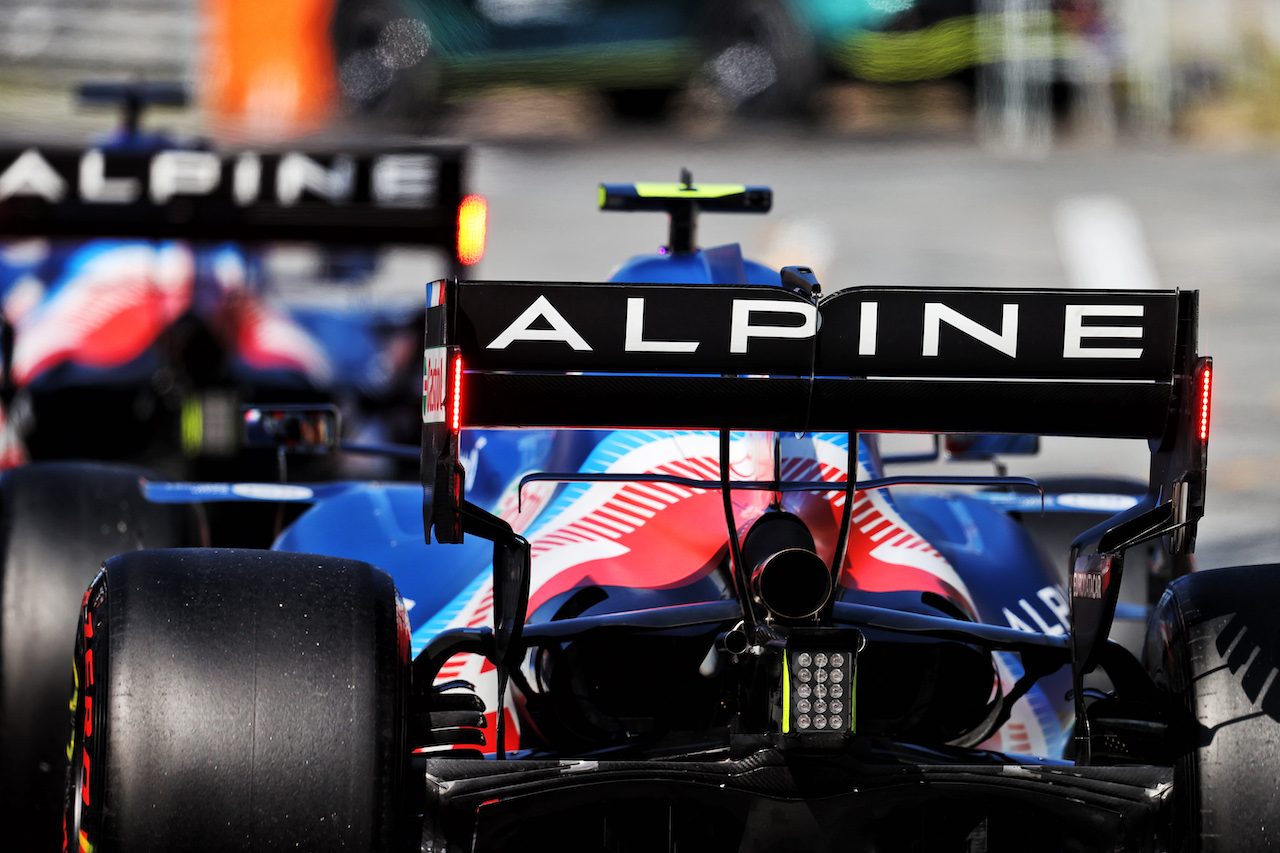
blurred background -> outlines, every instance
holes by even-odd
[[[703,217],[701,244],[740,242],[746,254],[772,265],[814,266],[827,289],[862,284],[1199,288],[1202,292],[1202,351],[1215,356],[1217,370],[1208,503],[1199,552],[1202,566],[1280,560],[1280,66],[1280,0],[270,0],[0,0],[0,133],[7,142],[49,140],[77,144],[113,129],[119,112],[78,103],[74,88],[84,80],[181,81],[192,94],[188,106],[152,108],[144,124],[229,145],[285,143],[326,133],[378,138],[403,132],[472,144],[469,186],[489,199],[488,249],[473,278],[598,280],[631,254],[652,251],[666,239],[662,217],[602,215],[594,206],[599,181],[672,180],[687,166],[698,181],[768,183],[776,192],[770,217]],[[1145,446],[1058,441],[1013,473],[1089,472],[1144,477]],[[411,253],[379,268],[378,291],[412,302],[448,262]],[[272,258],[286,283],[319,276],[309,258],[285,253]]]
[[[1128,134],[1236,145],[1276,133],[1280,4],[1270,0],[652,0],[288,0],[264,4],[239,0],[0,0],[0,77],[4,114],[40,124],[70,120],[64,94],[80,79],[122,76],[187,81],[199,96],[192,121],[224,133],[287,134],[357,115],[424,129],[489,136],[590,138],[618,120],[669,120],[690,132],[711,132],[726,114],[795,119],[829,132],[948,131],[980,134],[985,141],[1032,153],[1065,138],[1109,141]],[[533,127],[519,119],[546,112],[547,96],[559,109]]]

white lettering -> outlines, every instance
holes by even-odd
[[[817,309],[813,304],[774,300],[753,300],[733,299],[730,344],[730,353],[746,353],[750,338],[791,338],[796,339],[812,337],[815,333]],[[766,312],[792,314],[803,317],[803,323],[797,326],[751,325],[751,314]]]
[[[1103,593],[1103,578],[1100,573],[1076,571],[1072,576],[1072,593],[1074,597],[1095,600],[1101,600]]]
[[[49,164],[35,148],[28,148],[0,176],[0,200],[15,195],[36,195],[45,198],[48,202],[57,203],[64,198],[67,188],[66,182]]]
[[[700,342],[694,341],[648,341],[643,339],[643,323],[645,303],[644,298],[632,297],[627,299],[627,313],[624,351],[647,352],[666,352],[691,353],[696,351]]]
[[[513,323],[488,345],[487,349],[504,349],[516,341],[556,341],[567,343],[574,351],[591,351],[591,348],[580,335],[549,302],[545,296],[539,296]],[[539,317],[550,323],[551,329],[535,329],[530,327]]]
[[[1063,593],[1053,586],[1048,586],[1038,590],[1037,595],[1040,599],[1050,610],[1064,627],[1070,629],[1070,608],[1064,597]]]
[[[1042,633],[1055,636],[1061,636],[1064,632],[1064,628],[1060,625],[1048,625],[1034,607],[1024,599],[1020,599],[1019,604],[1032,618],[1040,628]]]
[[[1066,305],[1063,358],[1140,358],[1143,348],[1113,347],[1097,347],[1085,348],[1081,345],[1084,338],[1141,338],[1144,330],[1139,326],[1084,326],[1082,321],[1085,316],[1112,317],[1143,317],[1144,305],[1088,305]]]
[[[304,191],[310,192],[332,202],[341,202],[349,199],[354,187],[355,165],[351,157],[343,155],[335,157],[331,168],[327,169],[307,156],[299,153],[288,153],[281,158],[277,171],[277,199],[281,205],[292,206],[299,201]]]
[[[260,192],[261,174],[262,169],[260,157],[252,152],[246,152],[237,158],[233,174],[233,196],[237,205],[244,206],[251,204],[257,200]]]
[[[1102,511],[1114,513],[1128,509],[1138,503],[1140,498],[1134,495],[1109,494],[1067,493],[1056,496],[1056,501],[1059,506],[1092,511]]]
[[[859,340],[859,348],[858,355],[863,356],[875,356],[877,347],[878,321],[878,302],[863,302],[861,306]]]
[[[1002,608],[1003,614],[1011,627],[1027,633],[1037,633],[1032,627],[1007,608]]]
[[[108,178],[105,174],[105,159],[100,149],[91,149],[83,154],[80,164],[79,177],[79,187],[81,198],[92,202],[116,204],[126,204],[134,202],[140,195],[139,182],[133,178]]]
[[[161,152],[152,159],[150,174],[150,194],[155,203],[164,203],[176,195],[205,195],[216,188],[221,178],[221,162],[218,156],[210,152],[169,150]]]
[[[944,322],[984,344],[1010,357],[1017,357],[1018,306],[1014,304],[1004,304],[1003,309],[1000,334],[996,333],[942,303],[929,302],[924,305],[924,330],[922,356],[935,357],[939,355],[940,324]]]
[[[420,208],[429,206],[435,200],[436,190],[437,158],[424,154],[387,154],[375,159],[371,172],[371,189],[375,203],[383,206]]]
[[[310,488],[303,486],[266,483],[238,483],[231,486],[232,494],[249,500],[278,501],[307,501],[313,499],[314,491]]]

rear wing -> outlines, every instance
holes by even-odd
[[[668,250],[679,254],[694,252],[697,245],[697,220],[699,212],[736,213],[768,213],[772,205],[772,191],[769,187],[728,184],[694,184],[689,170],[681,169],[681,183],[653,183],[601,184],[599,188],[599,206],[601,210],[631,212],[635,211],[666,212],[670,217]]]
[[[465,148],[454,146],[406,144],[387,147],[352,146],[322,150],[218,151],[183,148],[144,149],[112,146],[77,148],[38,146],[0,147],[0,237],[26,236],[259,241],[310,241],[367,244],[402,243],[457,248],[460,205],[464,198]]]
[[[1186,497],[1193,508],[1203,501],[1202,442],[1188,444],[1197,416],[1197,376],[1208,366],[1196,357],[1197,292],[864,287],[842,290],[814,302],[780,288],[761,286],[603,284],[441,281],[430,285],[424,365],[423,477],[428,535],[434,523],[440,541],[448,541],[452,507],[460,497],[456,435],[461,426],[497,427],[766,429],[784,431],[1015,433],[1150,439],[1157,451],[1196,450],[1161,476],[1167,501],[1173,481],[1196,481]]]

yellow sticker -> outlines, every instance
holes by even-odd
[[[791,732],[790,717],[790,680],[788,663],[786,654],[784,652],[782,664],[782,686],[783,694],[782,698],[783,714],[782,729],[785,734]]]
[[[718,198],[745,193],[747,186],[734,184],[704,184],[688,187],[681,183],[634,183],[637,196],[652,198]]]

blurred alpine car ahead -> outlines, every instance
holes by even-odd
[[[201,513],[147,505],[138,489],[139,477],[276,479],[280,464],[275,450],[240,447],[240,405],[264,398],[337,407],[345,437],[371,445],[416,440],[422,317],[420,286],[404,297],[392,289],[380,263],[410,257],[458,270],[479,260],[484,246],[484,200],[465,194],[465,149],[416,143],[225,152],[138,130],[138,114],[146,104],[182,100],[173,86],[87,86],[90,97],[126,105],[123,130],[82,150],[36,143],[0,145],[0,318],[0,533],[0,757],[0,818],[15,849],[48,849],[57,841],[66,739],[60,724],[67,702],[65,625],[75,617],[79,592],[106,557],[126,549],[184,544],[268,542],[283,521],[274,505],[216,507]],[[385,477],[413,475],[417,452],[345,458],[342,471]],[[71,459],[111,460],[144,468],[52,462]],[[311,465],[310,475],[337,476],[335,465]]]
[[[400,413],[417,393],[415,350],[422,309],[415,298],[374,289],[382,280],[380,245],[443,248],[454,272],[480,259],[484,243],[484,201],[464,193],[465,150],[414,143],[298,150],[220,152],[137,130],[137,110],[165,87],[99,86],[89,90],[126,100],[130,114],[122,132],[82,150],[23,144],[0,148],[0,238],[0,302],[3,307],[0,466],[32,458],[126,458],[191,475],[191,462],[233,453],[236,400],[273,399],[340,403],[354,425],[386,440],[411,438],[416,427]],[[77,413],[94,411],[98,427],[86,431]]]
[[[1176,558],[1191,552],[1204,504],[1211,364],[1197,353],[1195,292],[855,288],[825,296],[807,267],[768,271],[731,246],[697,249],[697,212],[766,212],[772,196],[766,188],[684,183],[602,186],[604,208],[667,211],[673,224],[667,253],[628,261],[611,283],[434,281],[426,293],[420,485],[132,482],[138,507],[157,518],[197,503],[253,501],[310,505],[267,550],[153,548],[114,555],[81,599],[63,850],[297,847],[310,850],[505,850],[522,843],[571,850],[770,850],[799,843],[815,850],[1258,850],[1276,839],[1272,790],[1280,721],[1265,696],[1280,638],[1267,615],[1280,590],[1276,566],[1200,572],[1172,582],[1152,616],[1143,661],[1106,641],[1128,552],[1159,538]],[[1133,504],[1075,539],[1066,590],[1017,519],[973,487],[1034,488],[1024,477],[890,477],[873,433],[930,431],[1147,438],[1153,457],[1148,491]],[[342,452],[330,409],[259,406],[244,412],[245,440],[298,452]],[[28,527],[60,531],[59,548],[111,523],[115,510],[82,489],[83,524],[46,517]],[[899,493],[904,481],[947,488],[942,494]],[[51,549],[46,578],[75,561]],[[107,473],[83,470],[66,475],[88,485]],[[1084,679],[1095,669],[1108,676],[1108,693]],[[35,479],[13,488],[39,496]]]

